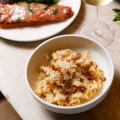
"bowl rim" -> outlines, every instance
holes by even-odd
[[[30,92],[36,99],[44,104],[53,108],[62,109],[68,109],[66,110],[71,109],[75,109],[84,107],[90,105],[90,104],[95,102],[102,98],[102,96],[104,96],[107,92],[111,86],[112,82],[113,82],[114,74],[114,65],[112,59],[112,58],[104,46],[97,41],[88,37],[82,36],[84,35],[71,34],[67,34],[65,35],[61,35],[53,37],[45,41],[36,47],[32,52],[27,60],[25,67],[25,81],[28,88]],[[42,99],[35,94],[30,85],[28,80],[27,73],[28,68],[27,70],[30,61],[35,52],[41,47],[45,44],[58,39],[58,38],[69,37],[71,36],[72,37],[78,37],[82,38],[87,39],[96,44],[102,49],[103,49],[106,54],[108,57],[111,64],[112,70],[110,82],[108,86],[105,91],[97,96],[91,100],[82,104],[74,106],[60,106],[52,104]]]

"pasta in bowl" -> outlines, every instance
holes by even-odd
[[[107,79],[103,76],[103,72],[102,69],[98,68],[96,63],[92,59],[88,51],[84,52],[83,54],[77,53],[69,49],[64,49],[66,50],[58,50],[52,53],[52,58],[48,64],[47,66],[40,66],[38,70],[37,78],[37,82],[35,90],[34,90],[37,95],[44,100],[52,104],[64,106],[72,106],[81,104],[88,101],[92,99],[97,95],[99,94],[103,86],[103,82]]]

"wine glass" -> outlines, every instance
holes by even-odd
[[[84,26],[83,27],[80,32],[82,35],[92,38],[98,41],[104,45],[105,47],[109,45],[111,42],[112,44],[112,42],[114,38],[114,33],[111,28],[110,26],[103,22],[99,21],[98,20],[98,6],[101,6],[106,5],[112,2],[114,0],[85,0],[86,3],[92,5],[96,6],[96,11],[97,17],[96,21],[90,22]]]

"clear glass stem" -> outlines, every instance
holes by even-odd
[[[98,7],[96,5],[96,20],[97,26],[96,31],[98,34],[99,30],[98,19]]]
[[[96,28],[93,34],[96,35],[100,35],[99,27],[98,16],[98,6],[96,6]]]

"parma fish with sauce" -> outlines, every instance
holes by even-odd
[[[0,27],[10,27],[23,26],[37,24],[48,23],[52,22],[59,21],[63,20],[73,15],[73,11],[72,11],[71,7],[56,5],[51,5],[49,6],[45,4],[35,3],[27,4],[29,3],[20,3],[18,4],[0,4]]]

